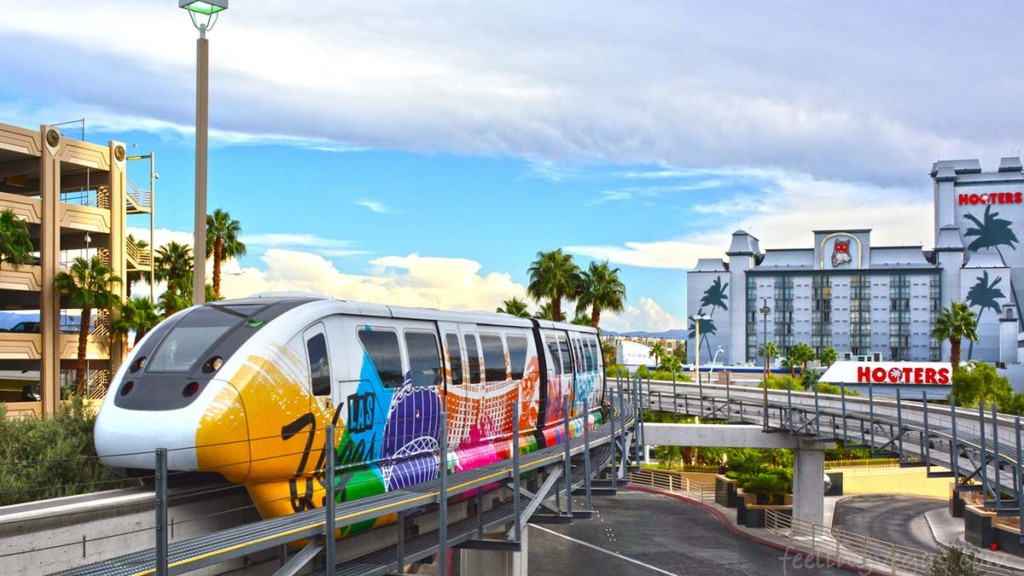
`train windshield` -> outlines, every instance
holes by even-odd
[[[203,353],[232,328],[242,323],[249,316],[264,307],[261,305],[210,305],[195,309],[178,322],[162,340],[147,365],[147,372],[188,372]]]

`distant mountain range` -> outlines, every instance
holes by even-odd
[[[673,329],[662,332],[657,332],[635,331],[619,333],[610,331],[603,331],[602,335],[614,337],[617,336],[672,340],[685,340],[688,334],[686,329]]]

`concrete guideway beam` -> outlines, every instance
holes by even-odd
[[[691,446],[712,447],[806,449],[822,450],[834,447],[835,443],[801,436],[795,436],[785,432],[765,433],[761,426],[753,425],[665,424],[644,423],[645,439],[646,444],[654,446]]]
[[[785,432],[765,433],[760,426],[752,425],[661,424],[644,423],[646,440],[649,445],[670,446],[733,447],[794,449],[793,494],[793,518],[822,525],[824,518],[824,450],[835,446],[834,442],[793,435]]]

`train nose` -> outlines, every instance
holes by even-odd
[[[181,408],[163,410],[118,408],[109,394],[96,420],[94,431],[94,442],[101,461],[107,466],[123,469],[155,469],[157,448],[167,448],[168,469],[172,471],[199,471],[220,473],[232,481],[240,482],[248,475],[248,435],[245,412],[238,391],[227,382],[212,380],[203,388],[197,400]]]

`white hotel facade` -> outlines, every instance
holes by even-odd
[[[995,363],[1018,364],[1022,330],[1020,305],[1024,300],[1024,248],[1019,244],[1024,232],[1024,174],[1019,157],[1002,158],[998,170],[985,173],[977,160],[938,161],[931,170],[934,188],[934,248],[874,246],[870,229],[858,228],[813,231],[813,246],[799,249],[762,249],[757,238],[742,230],[734,232],[725,258],[701,258],[694,270],[688,272],[689,361],[694,362],[694,350],[700,349],[700,363],[715,361],[727,364],[759,364],[758,349],[766,340],[777,343],[783,356],[795,343],[807,343],[818,352],[831,345],[842,359],[929,361],[949,360],[948,343],[931,338],[932,325],[941,308],[955,301],[967,302],[979,318],[978,343],[964,342],[963,358]],[[701,315],[700,347],[694,345],[694,321]]]

